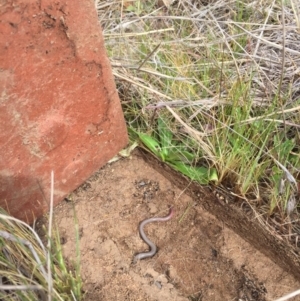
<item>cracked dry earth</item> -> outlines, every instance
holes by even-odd
[[[108,301],[112,300],[175,301],[198,301],[202,300],[217,301],[227,301],[273,300],[299,288],[299,283],[291,276],[237,235],[216,218],[202,209],[200,205],[202,199],[192,199],[172,184],[143,160],[136,151],[131,157],[106,165],[70,195],[69,199],[58,206],[55,211],[55,219],[62,237],[64,254],[70,262],[75,258],[75,244],[74,207],[77,215],[80,231],[81,272],[84,283],[85,301],[98,300]],[[148,250],[147,246],[140,238],[138,232],[139,222],[149,217],[166,215],[170,206],[174,206],[175,215],[169,222],[148,224],[145,228],[145,233],[158,245],[158,252],[153,258],[142,260],[136,264],[132,264],[133,257],[136,253]],[[300,300],[298,296],[292,300]]]

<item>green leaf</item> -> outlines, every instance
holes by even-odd
[[[209,168],[209,181],[213,181],[217,182],[219,180],[217,170],[215,168],[211,168],[210,170]]]
[[[211,177],[214,178],[216,177],[216,171],[214,172],[210,171],[208,168],[204,167],[193,167],[185,164],[181,162],[176,162],[175,164],[171,164],[174,169],[180,172],[189,177],[189,178],[198,182],[201,184],[207,184],[211,179]]]
[[[181,161],[182,163],[186,163],[191,164],[194,159],[195,159],[196,155],[191,153],[187,151],[181,151],[177,149],[173,150],[175,151],[169,151],[168,157],[166,159],[168,162],[176,164],[176,161]]]
[[[158,129],[159,139],[161,143],[162,152],[163,162],[168,157],[168,153],[171,146],[172,146],[172,142],[173,134],[168,128],[164,120],[160,117],[158,119]]]
[[[129,127],[128,128],[128,133],[131,141],[132,140],[137,140],[139,137],[139,133],[135,130],[133,129],[135,128]]]
[[[129,5],[126,9],[126,11],[130,12],[134,12],[136,9],[137,8],[132,5]]]
[[[166,147],[170,147],[170,146],[172,143],[173,134],[169,129],[167,126],[165,121],[160,117],[158,119],[158,128],[159,136],[162,147],[162,148]]]
[[[162,157],[161,154],[161,149],[160,145],[157,140],[146,134],[142,133],[138,133],[139,138],[145,146],[149,148],[149,150],[153,152],[156,156],[158,156]]]

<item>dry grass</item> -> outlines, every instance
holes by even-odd
[[[1,269],[0,282],[0,300],[26,301],[39,300],[45,301],[58,300],[66,301],[67,300],[78,301],[82,299],[80,270],[78,249],[77,254],[78,261],[75,265],[76,271],[69,270],[63,257],[59,236],[57,231],[53,231],[52,217],[53,211],[53,205],[54,177],[52,171],[51,178],[51,190],[50,213],[48,229],[48,244],[46,248],[35,230],[22,221],[12,217],[0,208],[0,265]]]
[[[163,117],[174,136],[174,147],[184,146],[187,150],[198,155],[189,165],[212,167],[218,171],[218,180],[216,184],[230,190],[232,194],[244,199],[255,215],[272,233],[299,247],[298,237],[300,233],[299,216],[297,209],[300,166],[299,146],[300,142],[300,38],[299,1],[244,1],[234,0],[205,1],[179,0],[167,5],[167,1],[105,1],[97,0],[96,4],[105,39],[129,129],[157,137],[157,116]]]

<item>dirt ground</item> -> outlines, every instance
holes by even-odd
[[[80,187],[65,201],[55,209],[55,219],[62,237],[64,254],[69,261],[75,258],[74,206],[78,217],[80,233],[81,269],[86,301],[96,300],[171,301],[198,301],[202,300],[217,301],[227,301],[273,300],[299,288],[300,284],[291,276],[237,235],[216,218],[202,209],[199,204],[200,200],[192,199],[176,187],[150,166],[136,153],[130,157],[107,165],[94,175]],[[138,232],[138,225],[144,219],[155,216],[166,216],[171,205],[175,208],[175,215],[171,220],[163,223],[153,223],[146,226],[145,231],[158,247],[158,253],[152,258],[142,260],[135,264],[131,262],[136,253],[149,250],[147,246],[141,239]],[[290,300],[300,300],[299,296]]]

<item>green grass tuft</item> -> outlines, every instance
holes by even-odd
[[[21,221],[10,216],[2,209],[0,209],[0,267],[1,271],[0,296],[0,300],[26,300],[30,301],[35,300],[59,300],[64,301],[68,300],[77,301],[82,300],[82,284],[80,276],[79,262],[76,263],[74,272],[68,268],[63,256],[58,230],[54,231],[54,235],[51,239],[51,245],[50,250],[46,249],[35,231],[30,227]],[[47,263],[48,253],[50,253],[50,274],[46,267]],[[49,292],[49,276],[52,285]]]

